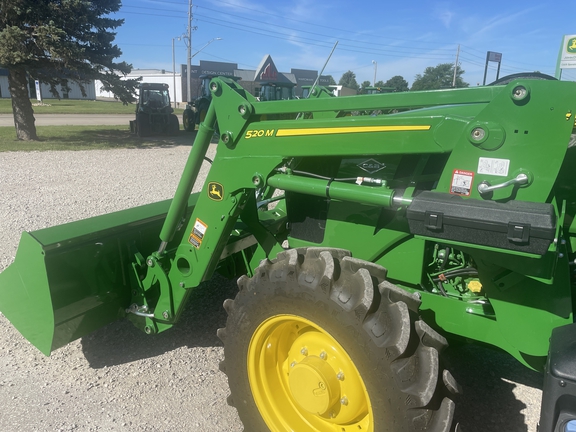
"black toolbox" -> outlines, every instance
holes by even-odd
[[[556,230],[556,218],[553,206],[547,203],[538,203],[519,201],[511,201],[503,203],[462,198],[461,196],[429,191],[425,191],[414,197],[407,209],[407,216],[411,233],[417,235],[529,253],[541,255],[545,254],[554,238]]]

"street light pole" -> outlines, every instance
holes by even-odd
[[[189,0],[188,21],[188,35],[187,66],[187,103],[190,104],[191,102],[191,62],[192,54],[191,56],[192,44],[192,0]]]
[[[174,108],[176,108],[177,101],[176,100],[176,82],[175,61],[175,38],[172,38],[172,59],[173,79],[173,91],[174,97],[173,101],[174,105]]]
[[[372,62],[374,65],[374,73],[373,86],[375,86],[377,71],[377,62],[374,60],[372,60]]]

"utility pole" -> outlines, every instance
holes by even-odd
[[[187,39],[188,37],[187,58],[187,81],[186,85],[187,89],[187,103],[190,104],[191,102],[191,62],[192,54],[191,56],[192,44],[192,0],[189,0],[188,21],[188,32]]]
[[[452,87],[456,87],[457,70],[458,66],[459,56],[460,48],[460,44],[459,44],[457,49],[456,62],[455,60],[454,73],[453,78]]]
[[[173,89],[174,98],[173,100],[174,108],[175,110],[177,104],[176,97],[176,82],[175,61],[175,38],[172,38],[172,58],[173,78]]]
[[[377,62],[374,60],[372,60],[372,62],[374,65],[374,73],[373,86],[375,86],[377,71]]]

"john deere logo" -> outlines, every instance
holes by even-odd
[[[568,39],[567,48],[567,52],[571,54],[576,54],[576,37],[575,37]]]
[[[222,201],[223,199],[224,194],[223,187],[220,183],[214,182],[210,182],[208,186],[208,195],[210,199],[217,201]]]
[[[376,159],[369,159],[357,165],[359,168],[371,174],[375,173],[387,167],[385,164],[375,160]]]

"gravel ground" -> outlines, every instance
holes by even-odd
[[[215,330],[224,325],[226,317],[221,305],[223,300],[235,294],[235,283],[216,277],[195,292],[181,321],[172,330],[148,337],[124,320],[116,322],[54,352],[50,358],[45,357],[20,336],[0,313],[0,431],[241,431],[242,427],[235,410],[225,403],[228,392],[226,377],[217,369],[224,352]],[[96,215],[170,198],[174,192],[189,151],[189,145],[157,149],[59,152],[0,153],[0,271],[12,262],[21,233]],[[539,413],[542,377],[524,368],[508,355],[473,345],[450,347],[445,358],[454,374],[465,390],[457,405],[457,417],[464,432],[535,432]]]

